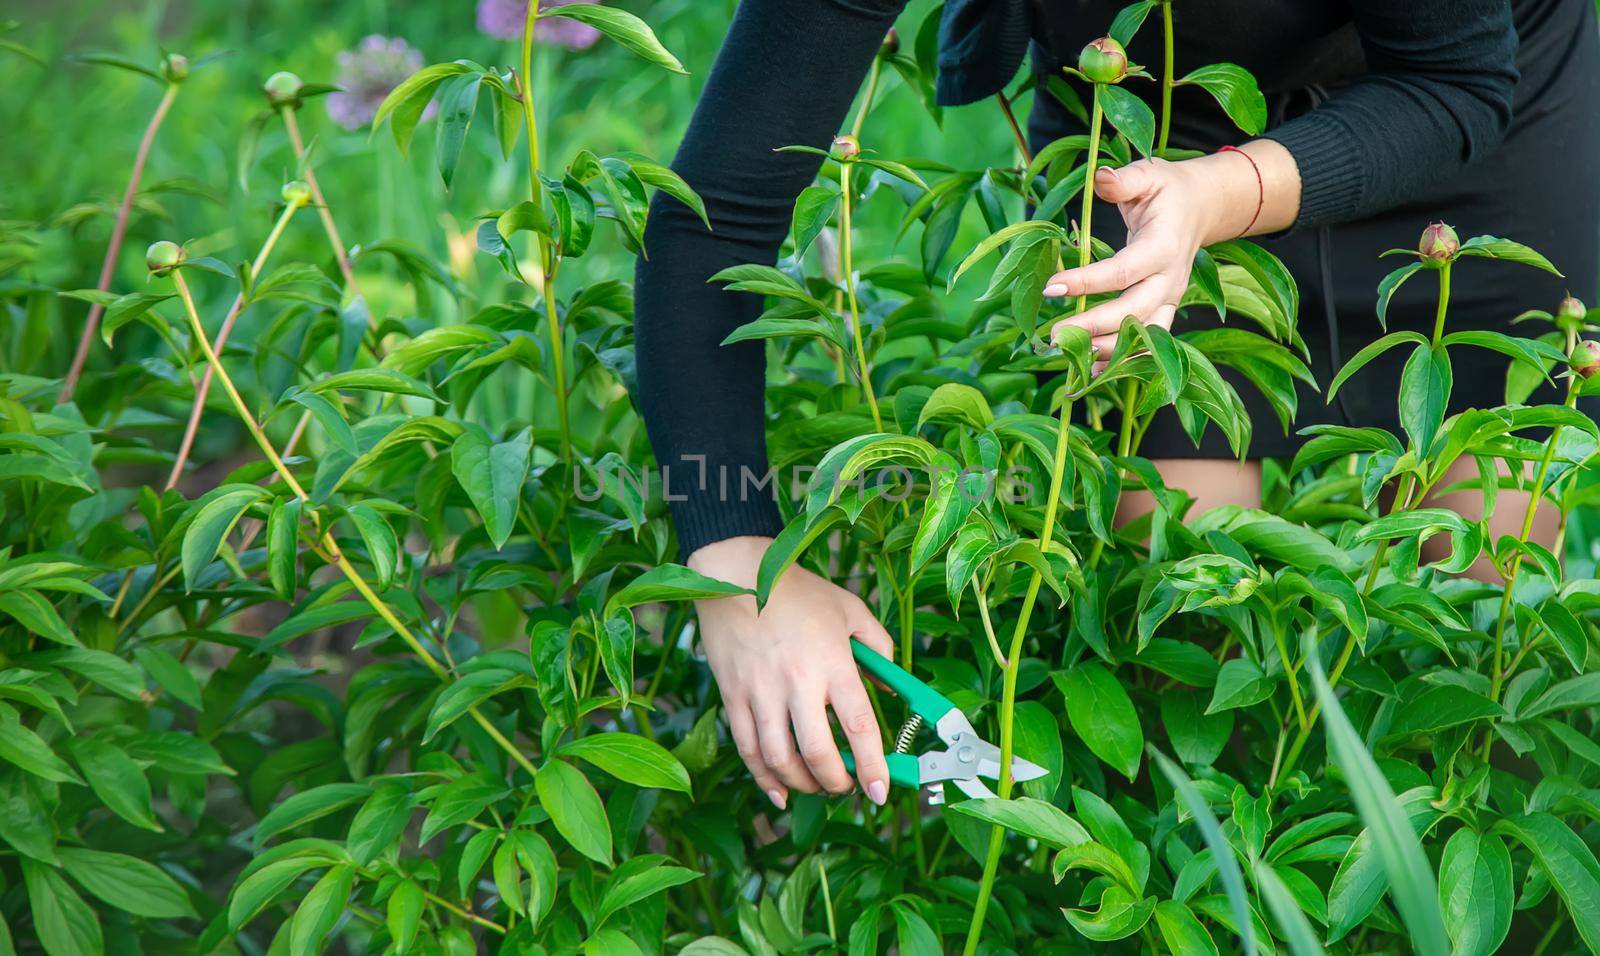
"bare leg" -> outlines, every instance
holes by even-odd
[[[1168,487],[1179,489],[1196,499],[1188,514],[1193,516],[1220,505],[1232,504],[1252,508],[1261,507],[1261,469],[1258,461],[1241,462],[1221,459],[1154,459],[1154,464]],[[1124,492],[1118,507],[1116,523],[1121,526],[1154,510],[1153,496],[1147,491],[1137,489]]]
[[[1490,547],[1504,535],[1519,535],[1530,496],[1528,492],[1501,490],[1496,501],[1495,510],[1488,523]],[[1434,494],[1422,502],[1423,506],[1444,508],[1453,511],[1471,521],[1481,520],[1483,513],[1483,496],[1480,490],[1463,490],[1445,494]],[[1543,502],[1535,517],[1530,540],[1547,548],[1552,547],[1559,530],[1559,513],[1550,502]],[[1459,460],[1447,470],[1446,476],[1436,487],[1447,488],[1456,483],[1477,478],[1478,472],[1475,463],[1470,460]],[[1424,542],[1421,558],[1426,562],[1442,560],[1449,552],[1450,546],[1447,538],[1437,535]],[[1481,558],[1465,573],[1476,580],[1497,583],[1502,579],[1488,558]]]

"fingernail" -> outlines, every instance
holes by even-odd
[[[880,780],[876,780],[869,783],[866,788],[866,792],[870,800],[877,805],[881,806],[885,805],[887,797],[887,787],[884,781]]]
[[[771,802],[778,809],[783,811],[786,807],[786,801],[782,792],[776,789],[768,789],[766,794]]]
[[[1114,182],[1119,180],[1120,178],[1116,170],[1112,168],[1102,166],[1097,171],[1097,176],[1103,176],[1107,179]]]
[[[1043,295],[1052,297],[1065,295],[1067,291],[1065,285],[1059,284],[1052,284],[1046,286],[1043,290]]]

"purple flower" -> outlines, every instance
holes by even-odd
[[[371,122],[384,98],[405,79],[424,66],[423,56],[402,38],[371,35],[363,39],[355,50],[340,52],[338,56],[339,72],[336,83],[342,90],[329,95],[327,106],[330,117],[349,130],[356,130]],[[431,116],[436,109],[431,103],[423,116]]]
[[[521,39],[529,6],[527,0],[479,0],[477,7],[477,24],[480,31],[492,37],[508,40]],[[534,34],[539,41],[575,50],[587,50],[599,39],[600,33],[594,27],[564,18],[551,18],[538,21]],[[573,3],[595,3],[599,0],[542,0],[544,10]]]

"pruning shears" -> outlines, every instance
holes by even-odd
[[[1001,749],[980,737],[964,714],[949,699],[864,644],[852,638],[851,646],[854,658],[861,667],[904,700],[912,714],[896,736],[895,749],[886,755],[891,782],[896,786],[927,789],[931,805],[944,803],[944,783],[949,782],[970,798],[991,798],[997,795],[978,778],[998,779],[1001,766]],[[928,722],[947,749],[912,754],[905,752],[924,722]],[[1011,777],[1018,782],[1033,779],[1048,773],[1043,767],[1015,755],[1011,759]],[[852,753],[842,754],[849,772],[856,772]]]

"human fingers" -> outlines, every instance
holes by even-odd
[[[1103,200],[1119,204],[1133,202],[1150,197],[1159,189],[1162,181],[1162,166],[1150,160],[1142,160],[1125,166],[1114,168],[1102,166],[1097,169],[1094,183],[1096,195]]]
[[[1117,333],[1126,317],[1131,315],[1142,321],[1162,304],[1164,284],[1147,278],[1129,288],[1123,295],[1091,307],[1083,312],[1057,322],[1052,329],[1053,338],[1068,326],[1085,329],[1093,338]]]
[[[1121,291],[1157,272],[1168,263],[1169,253],[1162,244],[1152,241],[1135,241],[1108,258],[1055,273],[1047,281],[1042,293],[1047,296],[1071,296]]]
[[[1159,326],[1170,331],[1175,317],[1176,307],[1170,304],[1164,304],[1154,309],[1148,318],[1144,320],[1144,324]],[[1098,354],[1109,355],[1115,348],[1119,333],[1114,332],[1091,338],[1091,345],[1099,350]],[[1104,367],[1105,363],[1097,363],[1096,373]]]
[[[812,777],[831,793],[840,794],[849,792],[854,786],[854,781],[845,766],[828,720],[824,694],[808,689],[799,692],[790,702],[790,712],[799,753]]]
[[[814,793],[822,789],[797,751],[791,729],[790,711],[787,699],[775,696],[771,699],[751,703],[764,764],[782,783],[791,789]]]
[[[768,798],[780,810],[786,809],[787,789],[768,767],[765,762],[753,716],[748,704],[741,702],[737,704],[726,703],[726,712],[730,728],[738,754]]]
[[[888,772],[880,729],[868,695],[858,673],[837,675],[828,692],[830,704],[849,743],[855,763],[856,776],[869,799],[881,807],[886,802],[888,791]]]

